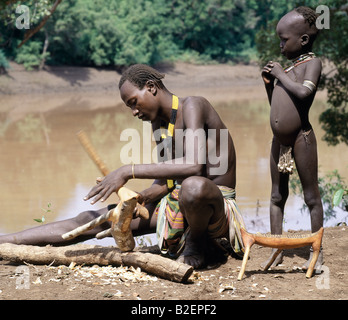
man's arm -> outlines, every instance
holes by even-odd
[[[156,201],[160,199],[164,196],[169,192],[169,190],[166,183],[166,180],[160,180],[156,179],[150,187],[140,192],[141,197],[139,200],[140,203],[145,203],[145,205]]]
[[[198,176],[202,175],[205,162],[198,158],[206,149],[206,136],[203,140],[194,135],[193,142],[188,146],[193,156],[188,159],[186,157],[185,145],[183,151],[183,157],[159,163],[146,164],[128,165],[123,166],[107,175],[100,183],[93,187],[89,194],[83,199],[87,200],[94,197],[91,203],[93,204],[100,200],[105,201],[113,192],[117,192],[127,181],[133,178],[140,179],[153,179],[164,180],[168,179],[181,180],[191,176]],[[204,131],[204,102],[199,98],[193,98],[189,100],[183,108],[183,114],[185,129],[190,129],[194,133],[199,129]]]

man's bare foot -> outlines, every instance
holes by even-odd
[[[178,257],[176,261],[190,265],[195,269],[197,269],[202,268],[205,264],[205,252],[206,244],[204,243],[197,243],[191,240],[190,235],[190,233],[188,233],[186,240],[184,249],[180,256]]]
[[[272,249],[272,251],[270,257],[264,262],[260,265],[263,270],[265,270],[265,269],[276,253],[278,249]],[[270,267],[274,267],[282,263],[283,261],[283,251],[281,251],[276,258]]]
[[[324,262],[323,255],[323,251],[321,247],[320,251],[319,256],[314,268],[317,272],[320,272],[322,266]],[[310,250],[310,254],[309,258],[304,264],[302,267],[302,270],[306,270],[308,269],[313,256],[313,250],[311,246]]]

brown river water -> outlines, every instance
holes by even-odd
[[[111,96],[97,95],[90,99],[84,96],[78,97],[61,94],[53,96],[48,95],[28,96],[0,96],[0,164],[1,168],[0,191],[1,210],[0,215],[0,234],[13,232],[39,225],[32,219],[44,217],[47,222],[69,218],[84,210],[102,207],[97,204],[93,206],[82,200],[95,182],[96,177],[101,175],[97,168],[84,151],[75,135],[81,128],[85,131],[109,169],[115,169],[122,165],[120,154],[127,141],[121,141],[121,132],[134,127],[142,138],[144,132],[143,124],[139,119],[134,119],[125,107]],[[231,101],[214,105],[233,137],[237,154],[237,202],[244,216],[247,227],[250,231],[269,232],[269,203],[270,191],[269,154],[272,135],[269,126],[269,107],[266,99],[257,100]],[[318,122],[318,116],[325,108],[325,100],[317,100],[311,110],[311,119],[318,141],[319,165],[319,176],[336,169],[348,181],[348,150],[347,145],[329,146],[321,140],[323,133]],[[309,214],[300,212],[303,202],[299,196],[290,195],[286,208],[284,229],[310,229]],[[139,148],[142,160],[151,158],[153,143],[149,139],[141,140]],[[150,185],[151,181],[145,180],[132,180],[126,186],[139,191]],[[325,222],[325,226],[332,226],[341,221],[347,221],[347,215],[338,209],[336,218]],[[106,203],[112,203],[118,199],[115,194]]]

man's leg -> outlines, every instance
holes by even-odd
[[[41,225],[15,233],[0,236],[0,243],[9,243],[31,245],[45,245],[49,244],[57,246],[72,244],[94,238],[97,233],[111,227],[111,225],[107,222],[71,240],[64,240],[61,235],[89,222],[107,212],[107,207],[96,211],[86,211],[73,218],[64,220]]]
[[[96,234],[111,227],[110,223],[106,222],[86,232],[71,240],[64,240],[62,237],[63,234],[83,225],[106,213],[111,208],[110,206],[94,211],[85,211],[73,218],[45,224],[15,233],[0,236],[0,243],[9,243],[31,245],[45,245],[49,244],[57,246],[67,245],[76,243],[94,238]],[[138,218],[132,221],[131,226],[134,236],[154,232],[156,225],[156,215],[153,215],[153,209],[155,205],[150,204],[148,208],[150,216],[149,220],[145,220]]]
[[[207,242],[207,231],[208,225],[214,223],[220,219],[225,215],[224,210],[224,202],[222,194],[214,182],[204,177],[191,177],[184,180],[181,186],[179,197],[179,201],[180,209],[184,216],[190,228],[190,231],[187,236],[184,251],[178,259],[178,261],[183,262],[197,268],[201,267],[204,263],[204,258]]]

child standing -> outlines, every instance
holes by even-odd
[[[280,46],[281,52],[287,59],[292,60],[292,65],[284,69],[276,62],[269,61],[262,71],[262,75],[271,108],[270,121],[273,137],[270,160],[270,165],[272,184],[270,207],[271,234],[281,234],[285,203],[289,192],[288,184],[294,161],[296,166],[304,192],[304,199],[310,211],[312,233],[318,231],[323,225],[323,209],[318,184],[318,170],[317,147],[316,139],[308,116],[310,108],[314,99],[322,68],[321,61],[311,52],[313,43],[318,33],[316,26],[316,13],[308,7],[299,7],[288,13],[280,19],[276,31],[280,39]],[[322,251],[315,268],[319,269],[323,261]],[[275,260],[274,265],[281,263],[282,259],[282,253]],[[303,268],[308,268],[308,261]]]

